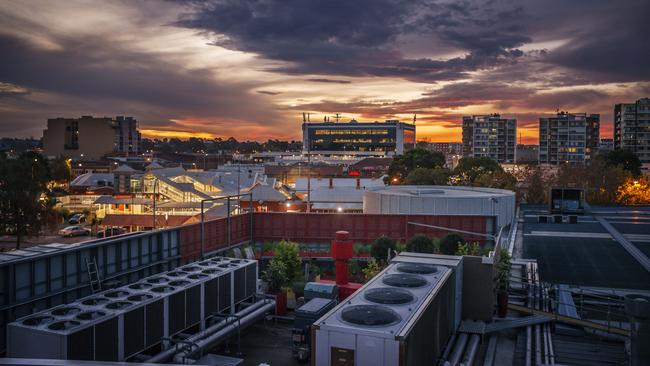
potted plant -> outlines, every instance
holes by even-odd
[[[496,279],[495,277],[497,296],[498,316],[502,318],[506,317],[507,313],[508,296],[509,278],[512,264],[510,255],[506,249],[501,249],[499,253],[499,258],[496,264]]]
[[[276,296],[276,315],[285,315],[287,311],[287,294],[284,290],[287,283],[286,265],[281,261],[274,258],[269,263],[262,276],[267,283],[269,293]]]

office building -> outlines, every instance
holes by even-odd
[[[605,152],[612,151],[614,148],[614,141],[613,139],[605,138],[601,138],[600,141],[599,145],[599,149],[601,152]]]
[[[140,134],[137,129],[137,121],[131,117],[124,117],[120,116],[114,119],[109,117],[101,117],[83,116],[79,118],[58,118],[48,119],[46,128],[43,133],[43,147],[45,155],[52,157],[62,155],[69,158],[78,159],[98,159],[108,154],[116,153],[120,154],[133,155],[138,154],[140,142]]]
[[[635,153],[644,165],[650,164],[650,98],[642,98],[633,103],[616,104],[614,111],[614,149],[626,149]]]
[[[415,147],[415,125],[401,122],[397,120],[387,120],[383,122],[358,122],[354,120],[346,123],[323,122],[321,123],[303,122],[303,153],[330,155],[342,154],[347,155],[366,155],[381,156],[401,154]]]
[[[541,117],[539,123],[539,163],[553,165],[566,164],[581,164],[588,163],[597,152],[600,140],[599,137],[600,115],[594,114],[578,113],[574,114],[562,111],[553,117]]]
[[[515,156],[516,134],[517,123],[516,119],[509,119],[503,118],[498,114],[492,114],[490,115],[484,115],[464,116],[462,127],[463,151],[463,156],[470,157],[488,157],[500,163],[506,163],[510,164],[515,162]]]

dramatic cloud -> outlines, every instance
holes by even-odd
[[[436,141],[459,140],[462,115],[496,113],[517,118],[524,142],[535,142],[538,116],[553,114],[557,109],[601,114],[602,135],[610,136],[613,105],[650,95],[650,49],[648,45],[650,2],[634,0],[552,0],[542,1],[504,0],[313,0],[249,0],[102,2],[94,3],[72,0],[53,5],[37,0],[0,3],[0,135],[40,137],[47,118],[60,116],[99,115],[135,115],[147,136],[212,136],[262,139],[299,137],[302,112],[309,112],[313,121],[340,112],[346,120],[412,119],[417,113],[419,137]]]

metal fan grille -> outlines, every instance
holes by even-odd
[[[98,311],[90,311],[88,312],[83,312],[76,316],[77,319],[84,320],[90,320],[94,319],[99,318],[105,315],[106,313]]]
[[[346,322],[359,325],[370,326],[384,326],[398,322],[400,319],[399,315],[387,307],[376,305],[356,305],[354,306],[350,306],[342,310],[341,317]]]
[[[438,271],[437,267],[431,265],[421,264],[414,264],[411,263],[407,264],[401,264],[397,266],[397,270],[404,273],[417,274],[432,274]]]
[[[52,330],[57,330],[61,331],[62,330],[66,330],[77,326],[81,324],[80,323],[76,321],[59,321],[61,322],[56,322],[49,325],[48,328]]]
[[[376,288],[368,290],[364,293],[364,298],[368,301],[380,304],[404,304],[412,302],[414,299],[414,297],[409,291],[397,288]]]
[[[65,316],[75,314],[81,312],[81,309],[76,307],[64,307],[62,308],[56,309],[52,311],[51,310],[51,314],[59,316]]]
[[[382,282],[387,285],[391,286],[398,287],[412,288],[426,286],[427,282],[424,278],[418,275],[410,274],[390,274],[383,277]]]

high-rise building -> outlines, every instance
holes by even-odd
[[[634,103],[616,104],[614,110],[614,149],[626,149],[631,151],[636,154],[640,161],[644,164],[650,164],[650,98],[641,98]]]
[[[576,164],[581,164],[588,163],[597,152],[600,140],[599,137],[600,115],[595,114],[559,112],[555,117],[542,117],[539,121],[539,163],[544,164],[557,165],[565,163]]]
[[[358,155],[390,155],[401,154],[415,147],[415,125],[401,122],[397,120],[387,120],[383,122],[358,122],[354,120],[345,123],[323,122],[317,123],[303,122],[303,151],[327,155],[345,154]]]
[[[470,157],[488,157],[500,163],[510,164],[515,163],[516,132],[517,124],[516,119],[501,118],[500,114],[491,114],[489,115],[484,115],[464,116],[462,126],[463,156]]]
[[[140,152],[141,135],[138,129],[138,123],[136,119],[132,117],[117,116],[115,119],[118,129],[116,151],[127,155],[136,155]]]
[[[434,151],[440,152],[446,155],[449,154],[458,154],[462,153],[462,143],[458,142],[434,142],[429,144],[429,150]]]
[[[98,159],[107,154],[116,153],[129,154],[137,154],[139,150],[140,135],[137,129],[137,121],[131,117],[118,117],[114,119],[107,117],[82,116],[81,118],[58,118],[48,119],[46,128],[43,133],[43,148],[46,156],[63,156],[75,159]]]

